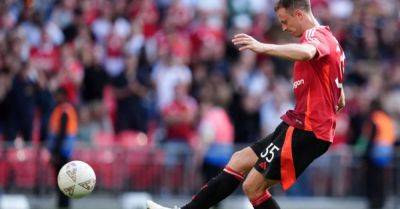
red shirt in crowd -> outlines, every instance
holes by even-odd
[[[163,115],[165,118],[168,117],[183,118],[190,114],[197,112],[197,104],[193,98],[188,97],[180,100],[174,100],[171,104],[167,105],[163,111]],[[194,127],[192,121],[180,121],[167,125],[166,132],[167,130],[166,136],[168,139],[179,140],[185,140],[190,141],[194,134]]]
[[[44,70],[48,72],[56,72],[59,70],[60,62],[60,53],[59,48],[50,43],[45,43],[37,47],[32,47],[30,50],[30,59],[32,63],[35,67],[37,67],[42,70]]]

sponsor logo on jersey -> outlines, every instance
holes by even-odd
[[[304,79],[302,79],[295,81],[293,84],[293,89],[295,89],[301,85],[305,84],[304,83]]]

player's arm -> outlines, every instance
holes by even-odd
[[[341,89],[341,93],[338,104],[337,108],[337,112],[338,112],[344,108],[345,106],[345,95],[343,87]]]
[[[313,59],[317,52],[316,47],[310,44],[285,44],[281,45],[273,44],[262,43],[256,40],[252,37],[246,34],[236,34],[232,40],[232,41],[235,46],[239,46],[239,52],[244,50],[249,49],[257,53],[278,57],[291,60],[300,61],[304,61]]]

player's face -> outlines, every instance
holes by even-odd
[[[303,32],[301,29],[301,24],[300,19],[296,16],[298,15],[292,15],[287,9],[283,8],[279,8],[276,12],[278,18],[281,24],[283,32],[284,31],[289,32],[292,36],[297,37],[301,37],[301,36]]]

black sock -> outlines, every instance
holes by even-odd
[[[226,167],[220,174],[213,178],[205,185],[202,188],[193,198],[191,202],[182,207],[182,209],[207,209],[218,203],[233,193],[240,184],[243,179],[243,175],[239,173],[228,167]]]
[[[251,200],[252,206],[253,204],[254,209],[280,209],[280,208],[276,201],[272,198],[271,194],[267,191],[263,194],[263,195],[258,198],[254,200]]]

